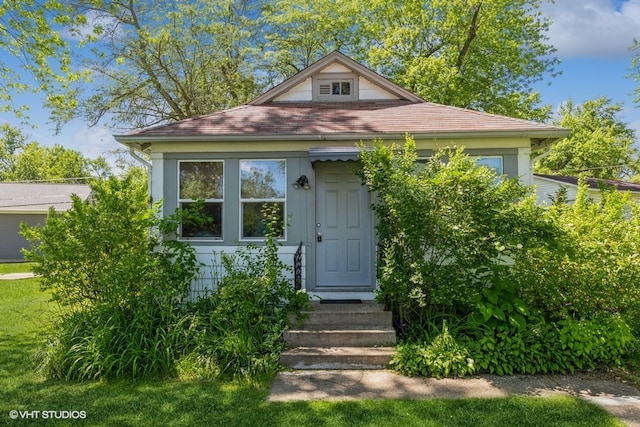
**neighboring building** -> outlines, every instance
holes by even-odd
[[[179,238],[191,242],[196,249],[199,259],[209,266],[202,270],[204,286],[212,286],[220,252],[233,252],[239,243],[260,242],[264,233],[257,214],[264,202],[278,204],[290,220],[290,227],[283,232],[281,255],[289,264],[300,247],[298,267],[303,288],[323,298],[353,298],[372,299],[376,284],[375,270],[376,248],[373,214],[370,209],[370,194],[353,172],[358,160],[357,142],[378,139],[403,143],[407,133],[413,136],[420,156],[430,156],[438,146],[464,146],[470,155],[481,157],[485,163],[510,176],[518,177],[526,184],[532,184],[530,153],[568,135],[568,130],[554,126],[426,102],[420,98],[338,52],[333,52],[246,105],[129,134],[116,136],[117,140],[131,148],[149,154],[152,162],[151,191],[153,200],[163,200],[163,211],[168,214],[201,198],[215,225],[206,229],[182,227]]]
[[[21,249],[29,247],[29,243],[19,234],[20,223],[25,223],[31,226],[44,225],[50,206],[60,212],[68,210],[71,206],[71,195],[76,194],[83,199],[89,198],[90,192],[89,185],[77,184],[66,184],[0,183],[0,261],[23,261],[24,257],[21,253]]]
[[[569,176],[556,176],[550,175],[534,174],[533,181],[536,188],[537,199],[539,204],[550,204],[555,198],[562,188],[566,189],[566,196],[568,204],[575,201],[578,188],[578,178]],[[588,186],[587,192],[589,197],[595,201],[601,200],[601,187],[610,188],[614,188],[620,191],[624,191],[629,192],[631,199],[640,202],[640,184],[616,180],[607,180],[592,178],[586,178],[586,182]]]

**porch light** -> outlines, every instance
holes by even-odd
[[[306,190],[310,189],[310,187],[308,179],[306,175],[301,175],[292,185],[294,189],[297,189],[302,188]]]

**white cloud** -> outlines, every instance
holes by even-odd
[[[115,149],[121,149],[125,148],[114,139],[110,130],[104,127],[97,126],[91,127],[83,125],[76,129],[71,138],[70,145],[66,148],[71,148],[81,152],[87,157],[94,158],[101,156],[108,157],[109,152]]]
[[[550,17],[553,22],[549,31],[550,41],[558,50],[558,57],[583,57],[608,59],[632,56],[629,48],[635,38],[640,39],[640,0],[626,0],[622,1],[602,0],[556,0],[554,4],[549,4],[542,7],[544,14]]]

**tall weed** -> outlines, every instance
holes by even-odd
[[[307,293],[296,291],[285,274],[290,268],[281,261],[278,254],[278,237],[281,233],[280,216],[277,211],[277,206],[271,207],[265,206],[263,212],[268,232],[263,246],[250,245],[238,248],[234,255],[222,255],[225,273],[215,292],[195,304],[191,309],[194,346],[181,368],[196,375],[216,375],[253,378],[272,375],[280,368],[279,355],[284,346],[282,335],[289,324],[289,317],[308,305]]]

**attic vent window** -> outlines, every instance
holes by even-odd
[[[351,82],[332,82],[332,95],[350,95],[351,93]]]
[[[354,100],[354,83],[353,79],[324,79],[318,81],[317,86],[318,99],[325,101],[343,101]]]

